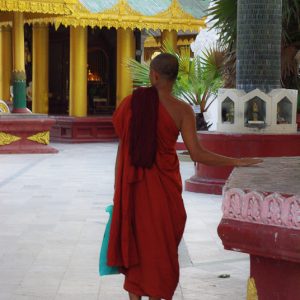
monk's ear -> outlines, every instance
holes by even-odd
[[[152,86],[153,84],[154,86],[159,79],[159,75],[155,70],[151,69],[150,68],[150,72],[149,75]]]
[[[153,74],[155,81],[158,81],[160,77],[159,73],[155,71],[153,71]]]
[[[150,81],[153,86],[154,84],[154,80],[155,82],[153,70],[151,69],[150,68],[149,77]]]

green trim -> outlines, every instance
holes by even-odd
[[[24,80],[15,80],[13,84],[13,106],[15,109],[26,108],[26,81]]]

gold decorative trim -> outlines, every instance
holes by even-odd
[[[152,37],[154,36],[148,36],[145,41],[144,43],[144,47],[147,48],[161,48],[161,41],[157,38]],[[191,43],[195,41],[195,37],[184,37],[178,36],[177,41],[177,46],[190,46]]]
[[[118,3],[111,8],[106,10],[100,14],[118,15],[123,16],[127,15],[128,16],[140,16],[142,17],[143,15],[130,7],[126,0],[119,0],[119,3]]]
[[[8,145],[21,139],[20,137],[13,135],[3,132],[0,132],[0,146],[7,145]]]
[[[0,10],[3,11],[27,12],[35,13],[54,14],[69,14],[73,12],[73,7],[77,1],[75,0],[29,0],[31,1],[25,0],[0,0]]]
[[[84,27],[89,26],[94,27],[121,28],[139,29],[168,30],[198,31],[202,28],[206,28],[205,18],[199,19],[194,18],[193,16],[183,11],[178,1],[179,0],[173,0],[169,8],[163,12],[152,16],[145,16],[131,8],[126,0],[119,0],[119,2],[111,8],[99,13],[94,13],[90,12],[79,2],[74,6],[74,10],[72,14],[64,17],[54,17],[35,19],[28,21],[31,23],[49,23],[54,24],[57,29],[60,25],[67,26],[75,26],[73,27],[82,26]]]
[[[0,113],[10,113],[9,107],[7,105],[3,100],[0,100]]]
[[[38,143],[48,145],[50,141],[50,132],[48,131],[43,131],[45,132],[40,132],[36,134],[29,137],[27,137],[27,139]]]
[[[3,25],[2,21],[0,27],[0,32],[10,32],[12,31],[12,27],[11,24],[7,24]]]
[[[190,14],[189,14],[183,10],[178,0],[172,0],[170,7],[166,10],[156,15],[159,18],[167,18],[172,20],[173,18],[176,19],[196,19]]]
[[[258,296],[256,287],[254,278],[252,277],[248,279],[247,290],[247,300],[258,300]]]

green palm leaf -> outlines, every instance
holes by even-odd
[[[220,39],[221,46],[224,46],[230,48],[235,45],[236,41],[237,33],[237,4],[238,0],[212,0],[213,5],[207,10],[207,17],[210,17],[210,23],[212,24],[212,28],[217,29]],[[294,40],[298,37],[299,39],[300,25],[300,0],[283,0],[282,3],[282,34],[285,42],[290,42]]]
[[[223,84],[221,72],[221,57],[222,51],[215,48],[207,50],[204,55],[204,59],[197,56],[193,58],[190,57],[190,51],[189,47],[182,49],[180,53],[175,52],[170,42],[166,41],[163,45],[162,52],[173,54],[178,58],[179,66],[179,71],[178,76],[173,88],[173,95],[192,105],[200,105],[201,112],[205,112],[211,104],[210,96],[216,94],[217,91]],[[132,77],[134,87],[143,86],[150,86],[149,72],[150,66],[144,63],[140,63],[133,59],[128,59],[126,63],[127,68],[129,69]],[[214,63],[218,63],[218,65],[214,67]]]
[[[207,16],[211,18],[210,23],[214,25],[211,27],[216,29],[220,37],[221,46],[227,47],[231,47],[235,44],[236,40],[237,30],[237,0],[215,0],[211,2],[214,4],[207,10]]]
[[[207,17],[209,17],[213,28],[218,32],[220,45],[226,49],[228,59],[224,71],[224,76],[226,79],[226,87],[233,87],[235,84],[235,53],[237,34],[237,4],[238,0],[212,0],[212,6],[207,11]],[[293,70],[293,76],[285,76],[289,74],[291,69],[291,61],[295,62],[294,56],[291,57],[292,53],[300,49],[299,43],[300,37],[300,0],[283,0],[282,3],[282,59],[282,76],[283,86],[287,88],[294,88],[299,89],[299,83],[297,83],[295,79],[297,76],[297,66],[292,66]]]
[[[128,59],[125,63],[126,67],[129,69],[133,82],[133,86],[136,87],[140,87],[142,86],[147,87],[145,86],[150,86],[149,71],[150,68],[148,64],[144,63],[140,63],[134,59]]]

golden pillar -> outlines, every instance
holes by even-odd
[[[32,46],[33,50],[33,56],[32,79],[32,112],[37,113],[41,113],[48,114],[48,69],[49,49],[49,32],[48,25],[42,24],[34,24],[33,27],[33,42]]]
[[[2,100],[9,101],[10,99],[10,83],[12,68],[12,39],[11,35],[12,35],[11,27],[9,26],[1,26],[0,29],[0,63],[1,67],[0,78],[0,99]]]
[[[26,107],[26,81],[25,74],[26,76],[25,69],[25,52],[24,29],[24,17],[23,13],[15,12],[13,14],[13,77],[13,109],[12,113],[31,113]]]
[[[132,81],[130,73],[126,66],[126,60],[129,58],[135,58],[135,39],[133,31],[130,29],[125,29],[119,28],[117,31],[117,105],[119,105],[124,98],[128,95],[132,93]]]
[[[169,31],[167,30],[163,30],[161,34],[161,41],[162,45],[165,41],[168,41],[171,45],[174,50],[177,51],[177,32],[174,30]]]
[[[16,71],[24,71],[25,73],[25,61],[24,57],[25,53],[24,34],[24,17],[23,13],[15,12],[14,11],[13,18],[13,70]]]
[[[87,28],[79,26],[80,27],[72,27],[71,25],[70,30],[70,81],[69,104],[69,116],[83,117],[87,115],[87,35]]]

